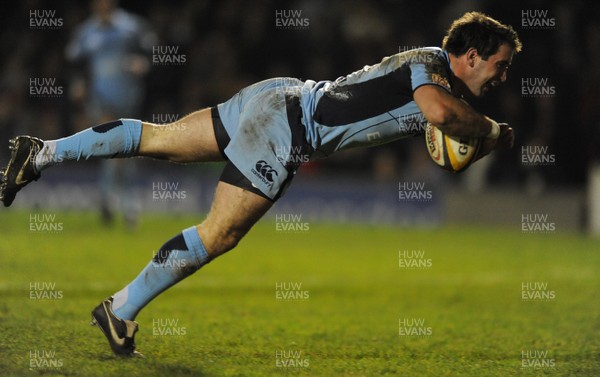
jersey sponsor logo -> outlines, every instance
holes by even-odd
[[[264,160],[259,160],[255,165],[255,169],[251,169],[252,173],[258,177],[262,182],[271,187],[274,181],[274,177],[278,176],[278,172],[270,165]]]
[[[444,87],[449,90],[451,89],[451,87],[447,78],[437,73],[432,73],[431,78],[432,82],[439,85]]]

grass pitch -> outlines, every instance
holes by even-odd
[[[418,230],[403,228],[311,223],[294,233],[278,232],[274,222],[261,221],[237,249],[210,264],[152,302],[137,318],[141,328],[135,339],[146,359],[123,359],[114,357],[99,330],[89,326],[90,312],[102,299],[124,286],[146,265],[160,244],[200,218],[145,216],[138,232],[101,228],[94,214],[54,213],[32,219],[30,213],[4,211],[0,216],[2,240],[0,244],[0,376],[226,376],[514,376],[600,376],[600,241],[577,235],[563,234],[524,234],[516,230],[464,227]],[[45,221],[48,231],[32,230],[31,224]]]

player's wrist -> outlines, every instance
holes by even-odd
[[[500,135],[501,130],[499,124],[495,121],[491,119],[486,117],[487,119],[491,124],[491,129],[489,133],[486,137],[486,138],[493,139],[498,139],[498,138]]]

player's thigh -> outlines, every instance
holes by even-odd
[[[204,222],[198,226],[200,236],[208,253],[211,257],[215,257],[233,248],[252,227],[272,206],[273,202],[259,195],[225,182],[220,181],[217,186],[216,192],[210,212]]]
[[[161,124],[143,123],[142,137],[140,144],[139,155],[168,159],[175,162],[191,162],[222,161],[223,157],[219,149],[215,135],[210,107],[195,112],[168,124]]]

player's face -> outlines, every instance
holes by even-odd
[[[507,71],[512,61],[514,49],[507,44],[502,44],[494,55],[489,56],[487,60],[482,59],[479,55],[473,57],[472,73],[469,82],[466,83],[473,95],[477,97],[483,97],[492,87],[496,87],[507,80]]]

